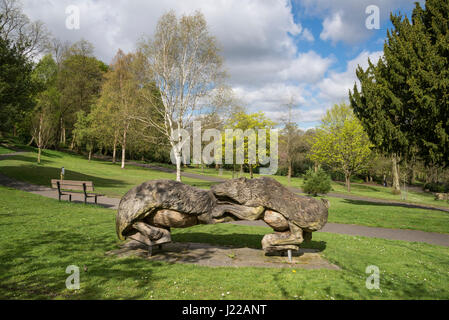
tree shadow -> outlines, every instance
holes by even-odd
[[[261,242],[264,236],[265,235],[245,234],[234,233],[230,234],[216,234],[197,232],[193,232],[189,233],[176,233],[171,235],[174,242],[186,242],[205,243],[218,245],[231,246],[237,248],[249,248],[262,249]],[[315,241],[313,240],[308,242],[303,242],[300,246],[300,248],[309,249],[314,249],[320,252],[324,251],[326,248],[326,241]]]
[[[382,200],[382,202],[378,202],[374,200],[372,201],[363,200],[359,200],[344,198],[344,203],[355,205],[362,205],[381,206],[385,206],[389,207],[393,206],[409,208],[413,208],[427,210],[433,210],[445,212],[449,212],[449,208],[445,209],[446,208],[440,208],[429,206],[424,205],[422,204],[418,205],[407,203],[394,202],[390,202],[387,200]]]
[[[19,166],[2,166],[1,171],[6,175],[12,178],[29,181],[36,184],[47,186],[51,186],[51,179],[60,179],[60,175],[61,171],[60,168],[42,166],[38,168],[26,165],[21,165]],[[89,181],[93,181],[94,187],[109,188],[120,187],[127,185],[124,181],[115,179],[103,178],[86,174],[79,172],[66,169],[64,179],[66,180]]]
[[[153,280],[161,279],[161,277],[155,277],[151,268],[163,264],[159,262],[142,261],[141,259],[104,257],[104,254],[98,253],[98,248],[111,248],[113,242],[105,238],[86,239],[86,236],[80,233],[67,231],[49,231],[41,235],[27,238],[16,242],[8,248],[0,253],[0,269],[3,274],[13,274],[18,278],[13,281],[5,281],[0,284],[0,295],[6,295],[10,298],[16,295],[22,298],[33,299],[47,299],[57,297],[62,297],[68,299],[80,299],[100,299],[111,293],[107,288],[115,282],[127,281],[132,283],[135,289],[150,288]],[[74,265],[80,268],[80,280],[81,292],[77,294],[66,289],[66,279],[70,275],[64,272],[69,265]],[[130,299],[141,299],[148,290],[133,290],[144,293],[126,297]],[[119,293],[112,292],[115,296],[109,297],[113,299],[123,298]],[[18,261],[22,261],[26,268],[18,268]],[[142,280],[145,275],[146,282]]]

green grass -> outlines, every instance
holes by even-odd
[[[376,227],[420,230],[430,232],[445,233],[449,234],[449,212],[402,207],[362,201],[358,200],[341,199],[337,198],[328,198],[331,203],[328,221],[333,223],[354,224]]]
[[[50,179],[60,179],[61,166],[65,168],[65,180],[74,180],[93,181],[96,192],[102,193],[112,197],[122,197],[129,189],[146,181],[156,179],[175,179],[175,174],[166,173],[140,167],[128,165],[125,169],[120,169],[120,164],[113,164],[107,161],[93,160],[89,162],[86,158],[78,155],[74,155],[62,152],[46,150],[42,153],[41,164],[37,164],[37,156],[35,152],[28,152],[24,154],[13,156],[3,160],[0,163],[0,173],[19,180],[28,182],[39,185],[50,186]],[[183,178],[183,182],[195,186],[202,188],[209,188],[211,183],[199,179]]]
[[[14,151],[7,148],[1,145],[0,146],[0,155],[2,154],[6,154],[13,153]]]
[[[391,188],[377,185],[363,184],[351,184],[351,192],[347,192],[346,188],[342,182],[333,182],[332,185],[333,190],[332,192],[349,195],[354,195],[380,199],[391,200],[407,203],[416,203],[439,207],[449,207],[449,203],[445,201],[438,201],[434,199],[434,195],[432,193],[411,191],[407,191],[407,200],[402,200],[400,195],[395,195],[391,193]]]
[[[107,251],[118,248],[118,241],[115,234],[114,211],[90,205],[86,206],[49,199],[32,194],[0,187],[0,299],[222,299],[221,293],[230,292],[224,299],[449,299],[448,280],[449,248],[419,243],[411,243],[323,233],[315,233],[313,241],[307,246],[318,248],[327,259],[340,266],[341,270],[316,270],[263,268],[238,268],[221,267],[215,268],[159,262],[151,262],[135,257],[121,258],[104,255]],[[191,241],[260,248],[260,239],[271,229],[224,224],[212,226],[198,226],[187,229],[174,229],[173,241]],[[81,267],[81,289],[73,292],[65,288],[66,268],[69,264]],[[365,284],[367,275],[365,271],[368,265],[377,265],[380,270],[380,290],[367,290]],[[88,268],[87,272],[82,271],[84,266]]]
[[[331,185],[332,187],[332,193],[336,193],[344,195],[348,195],[359,196],[377,199],[392,200],[397,202],[423,204],[438,207],[449,207],[449,203],[444,201],[436,201],[433,194],[424,192],[410,191],[407,192],[407,200],[402,200],[401,195],[395,195],[391,193],[391,188],[378,185],[355,183],[351,183],[351,192],[348,192],[345,186],[344,182],[332,181]],[[228,179],[232,178],[232,171],[227,170],[223,170],[221,175],[219,175],[218,171],[212,168],[188,168],[184,171],[215,177],[219,177],[224,179]],[[291,187],[298,188],[302,188],[304,181],[302,178],[296,177],[291,177]],[[288,185],[288,180],[286,176],[270,176],[286,186]],[[243,176],[249,178],[249,173],[243,173]],[[260,175],[254,174],[256,178]]]

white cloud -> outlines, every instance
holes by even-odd
[[[323,58],[314,51],[310,51],[305,53],[301,53],[298,57],[291,61],[290,62],[288,67],[280,72],[282,78],[286,80],[295,80],[304,83],[313,83],[317,81],[323,77],[325,73],[333,62],[333,59],[329,58]]]
[[[349,44],[355,44],[370,38],[373,34],[374,30],[367,30],[365,22],[369,15],[366,14],[366,8],[371,5],[375,5],[379,8],[380,16],[380,29],[386,29],[391,11],[396,11],[401,7],[401,11],[413,9],[414,5],[414,1],[406,0],[341,0],[337,1],[323,0],[301,0],[301,5],[304,7],[306,15],[318,17],[323,19],[323,29],[320,35],[321,39],[330,41],[335,44],[340,41]],[[418,0],[422,5],[425,0]]]
[[[309,29],[305,28],[302,33],[301,38],[303,40],[305,40],[309,42],[314,42],[314,40],[315,40],[313,35]]]
[[[350,89],[352,90],[355,83],[359,83],[356,74],[356,70],[358,65],[365,69],[368,67],[368,58],[374,63],[376,63],[383,53],[382,51],[373,52],[363,51],[357,57],[352,60],[348,61],[347,66],[345,71],[340,73],[334,72],[330,72],[328,77],[324,78],[318,85],[320,92],[320,96],[330,103],[337,103],[348,100],[348,93]]]
[[[344,17],[344,13],[340,11],[335,13],[331,16],[324,19],[323,24],[323,30],[320,35],[321,40],[330,40],[334,44],[340,41],[355,43],[361,41],[365,35],[365,32],[360,32],[359,28],[354,28],[349,24],[343,22],[346,18]]]

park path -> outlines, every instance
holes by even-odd
[[[323,229],[318,232],[325,232],[358,236],[415,242],[420,242],[449,247],[449,234],[444,234],[404,229],[394,229],[345,224],[327,223]],[[0,185],[28,192],[49,198],[58,199],[57,191],[48,187],[33,184],[13,179],[0,173]],[[98,205],[111,209],[117,210],[120,199],[107,197],[98,197]],[[226,180],[218,178],[191,173],[182,172],[182,176],[214,182],[221,182]],[[237,221],[232,224],[255,226],[264,227],[269,227],[262,221]],[[166,172],[172,172],[172,169],[137,163],[127,163],[132,165],[136,165]],[[84,198],[83,194],[72,194],[72,202],[79,203],[84,203]],[[26,152],[15,152],[15,153],[0,155],[0,160],[16,155],[22,154]],[[363,197],[350,197],[358,200],[371,201],[372,199],[367,200]],[[292,191],[298,192],[301,189],[291,188]],[[408,205],[408,204],[397,202],[397,205]],[[380,201],[379,202],[392,204],[388,201]],[[348,199],[349,197],[345,195],[338,195]]]

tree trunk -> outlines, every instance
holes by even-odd
[[[127,132],[128,126],[126,126],[126,127],[123,134],[122,150],[122,154],[121,167],[123,170],[125,167],[126,154]]]
[[[112,163],[114,164],[116,163],[116,159],[117,145],[117,136],[115,136],[114,139],[113,146],[113,150]]]
[[[43,116],[42,114],[40,115],[39,124],[38,142],[38,157],[37,161],[39,165],[41,162],[41,158],[42,140],[42,130],[43,120]]]
[[[392,160],[392,192],[395,194],[400,194],[400,185],[398,167],[397,163],[397,159],[396,155],[393,155]]]
[[[180,151],[176,150],[175,149],[176,166],[176,181],[181,182],[181,163],[182,159]]]
[[[91,161],[92,153],[92,149],[89,149],[88,161],[90,162]]]
[[[288,187],[292,186],[291,185],[292,168],[292,164],[291,161],[288,161]]]
[[[345,184],[348,192],[351,192],[350,179],[350,174],[346,173],[345,174]]]
[[[243,164],[241,164],[240,167],[239,178],[243,176],[243,170],[244,172],[243,168]]]
[[[72,138],[70,149],[71,150],[73,150],[75,146],[76,135],[74,134]],[[65,144],[65,137],[64,138],[64,146]],[[65,128],[64,131],[65,133]],[[63,135],[65,136],[65,134]]]
[[[251,179],[253,179],[253,169],[252,164],[249,164],[250,178]]]
[[[235,178],[236,166],[234,162],[233,166],[232,175],[232,179],[234,179]]]

